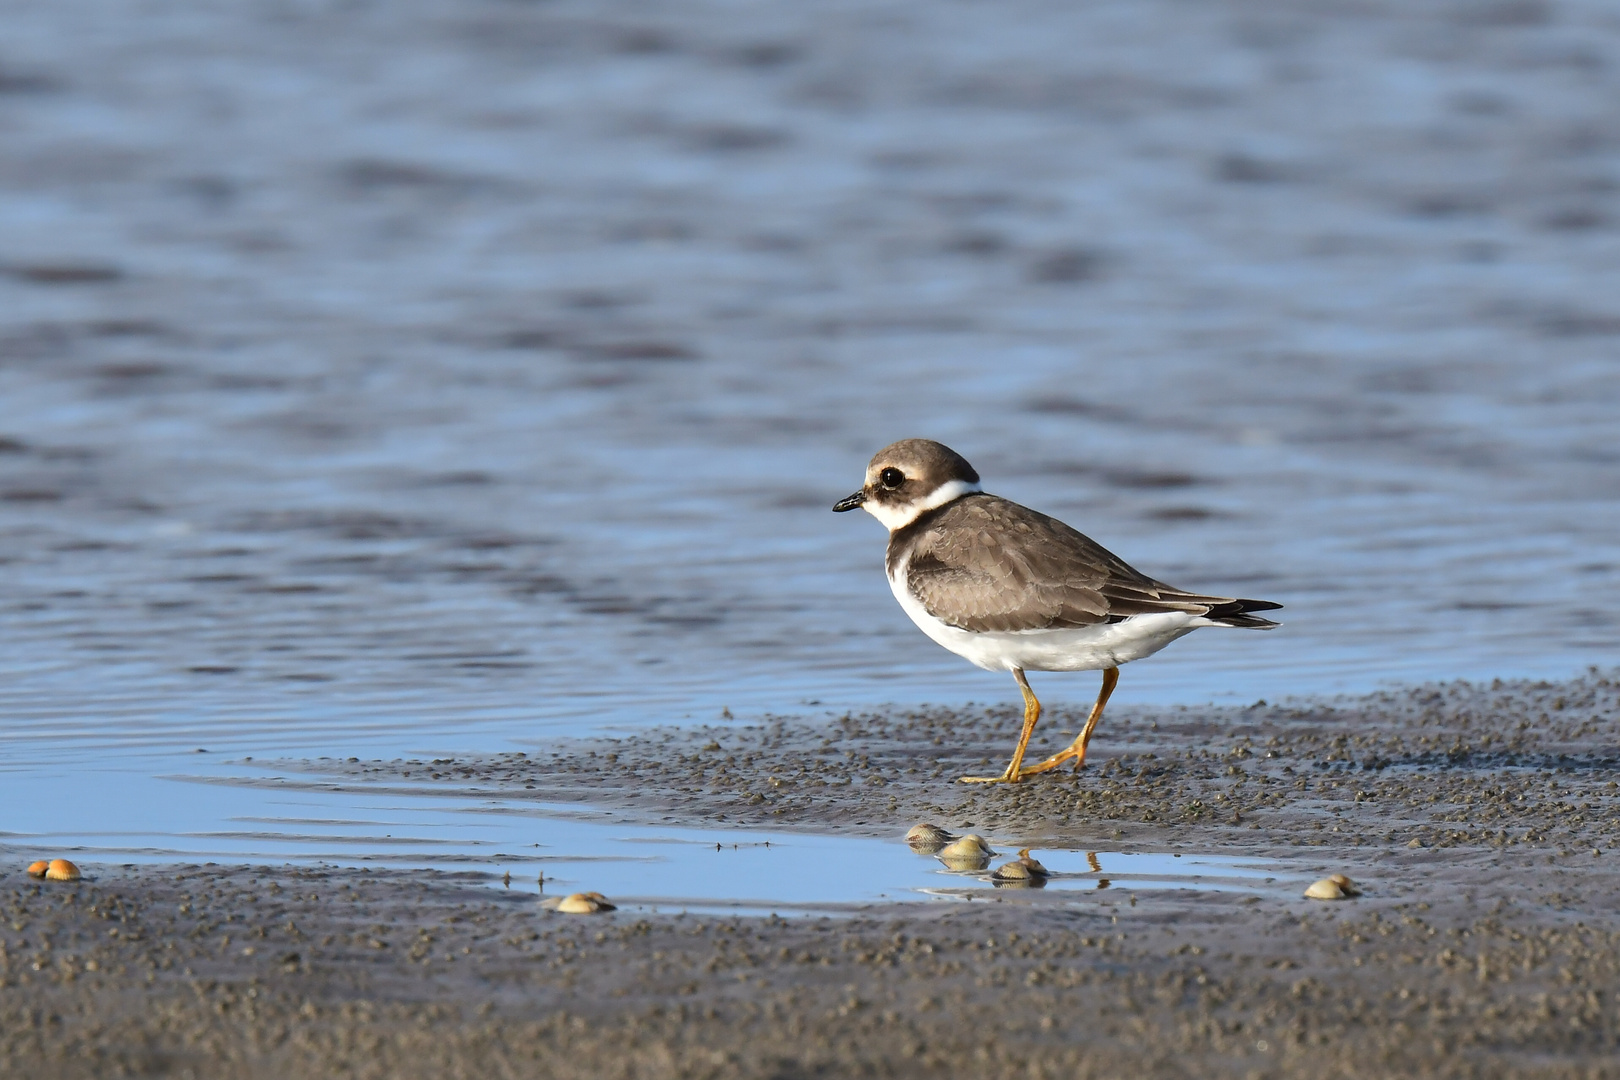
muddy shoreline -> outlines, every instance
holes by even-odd
[[[1588,852],[1620,847],[1620,751],[1613,721],[1620,712],[1620,682],[1597,671],[1571,682],[1450,683],[1336,701],[1225,708],[1111,711],[1100,727],[1084,772],[1064,770],[1015,785],[959,785],[956,776],[1000,771],[1017,733],[1014,706],[964,712],[946,709],[846,715],[829,723],[778,717],[759,723],[649,729],[631,736],[568,742],[544,752],[429,759],[285,761],[274,768],[349,784],[422,787],[611,808],[638,822],[842,830],[893,836],[917,820],[1000,835],[1007,844],[1134,845],[1166,850],[1193,842],[1202,850],[1236,848],[1251,854],[1290,854],[1301,848],[1458,848],[1517,853]],[[1042,722],[1031,745],[1030,758],[1068,743],[1084,714],[1058,709]]]
[[[991,902],[872,905],[841,918],[615,914],[573,917],[541,911],[536,893],[498,889],[479,875],[296,867],[93,867],[80,884],[36,883],[12,869],[0,898],[0,1065],[7,1074],[261,1076],[921,1076],[971,1070],[985,1076],[1620,1075],[1620,920],[1615,914],[1616,683],[1598,674],[1572,683],[1433,687],[1326,705],[1122,715],[1104,730],[1091,770],[1003,791],[953,785],[922,764],[933,754],[948,773],[997,748],[1004,722],[944,713],[654,732],[637,739],[572,744],[544,757],[341,764],[345,783],[465,785],[615,806],[630,820],[724,821],[823,830],[893,831],[918,816],[1071,846],[1120,832],[1141,848],[1272,851],[1355,869],[1368,891],[1352,902],[1145,890],[1068,894],[998,891]]]

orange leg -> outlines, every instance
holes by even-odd
[[[961,777],[958,782],[971,783],[1017,783],[1030,772],[1020,768],[1034,728],[1041,715],[1041,705],[1033,693],[1022,670],[1014,668],[1013,673],[1023,695],[1025,707],[1022,732],[1011,761],[1004,773],[996,777]]]
[[[1080,734],[1069,747],[1031,767],[1021,770],[1020,778],[1048,771],[1071,759],[1075,760],[1076,771],[1083,767],[1087,747],[1107,703],[1118,681],[1118,667],[1111,667],[1103,670],[1102,686],[1098,697]]]

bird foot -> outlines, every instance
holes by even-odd
[[[1019,779],[1049,771],[1056,768],[1068,760],[1074,760],[1076,773],[1084,767],[1085,749],[1072,746],[1034,765],[1019,770]]]
[[[973,777],[967,776],[959,777],[957,782],[976,784],[1011,783],[1019,783],[1027,771],[1019,769],[1016,773],[1010,768],[1001,775],[994,777]]]

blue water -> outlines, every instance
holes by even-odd
[[[899,835],[886,838],[643,823],[587,807],[504,799],[458,789],[316,783],[238,764],[223,763],[184,774],[141,779],[119,770],[94,777],[143,809],[127,820],[110,821],[98,801],[62,797],[63,789],[84,776],[31,774],[15,778],[7,831],[0,834],[0,859],[21,864],[39,858],[69,857],[85,866],[215,862],[435,869],[467,874],[491,886],[550,896],[579,891],[601,891],[628,909],[663,911],[838,912],[886,902],[990,900],[997,892],[989,870],[1014,858],[1031,837],[989,837],[998,854],[983,871],[958,871],[907,847]],[[1275,897],[1297,896],[1314,868],[1272,860],[1196,853],[1091,851],[1069,845],[1034,852],[1051,873],[1041,897],[1051,902],[1090,900],[1127,903],[1131,890],[1236,891]]]
[[[1444,3],[1349,11],[1224,4],[687,4],[671,10],[625,2],[163,5],[67,0],[5,7],[0,92],[0,823],[18,819],[28,778],[68,776],[105,819],[165,837],[218,830],[218,809],[195,797],[147,799],[144,779],[180,771],[190,753],[375,756],[527,748],[549,738],[660,723],[924,703],[1016,702],[1013,685],[940,651],[904,620],[882,580],[882,530],[868,518],[828,513],[884,442],[928,434],[964,452],[994,491],[1062,516],[1152,574],[1183,586],[1281,600],[1286,627],[1272,635],[1202,632],[1124,673],[1116,707],[1322,695],[1427,679],[1566,676],[1614,658],[1620,578],[1620,167],[1613,152],[1620,32],[1602,3],[1564,3],[1532,18]],[[1089,700],[1091,677],[1038,680],[1052,702]]]

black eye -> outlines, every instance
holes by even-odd
[[[881,470],[879,477],[881,484],[886,488],[892,489],[897,488],[905,482],[906,477],[898,468],[888,467]]]

